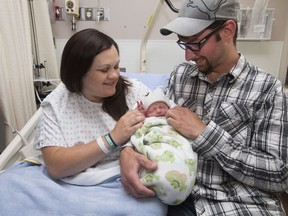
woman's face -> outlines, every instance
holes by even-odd
[[[83,88],[82,93],[89,101],[96,102],[102,102],[104,98],[109,97],[114,95],[116,91],[116,85],[118,81],[120,74],[119,62],[120,62],[119,58],[119,54],[114,46],[109,49],[105,50],[101,53],[97,55],[94,59],[91,67],[87,74],[83,78]]]

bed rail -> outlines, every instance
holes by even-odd
[[[23,159],[34,155],[37,151],[33,149],[33,144],[35,129],[39,119],[41,112],[41,108],[39,108],[24,126],[17,134],[14,138],[0,155],[0,170],[6,169],[7,168],[19,161],[23,160]]]

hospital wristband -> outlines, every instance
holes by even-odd
[[[104,136],[104,137],[107,142],[112,150],[114,150],[119,146],[116,145],[111,137],[111,136],[109,133]]]
[[[106,154],[110,152],[110,149],[106,147],[106,146],[101,136],[96,139],[96,140],[100,149]]]

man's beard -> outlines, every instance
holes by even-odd
[[[202,73],[206,75],[210,74],[213,70],[212,65],[207,62],[209,61],[205,60],[206,64],[200,66],[200,68],[197,64],[198,68],[198,70]]]

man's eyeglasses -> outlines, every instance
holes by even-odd
[[[177,43],[180,47],[181,48],[184,50],[188,49],[192,51],[200,51],[201,47],[206,43],[209,38],[223,27],[224,26],[220,26],[216,28],[212,31],[206,36],[203,39],[196,43],[185,43],[179,40],[178,39]]]

